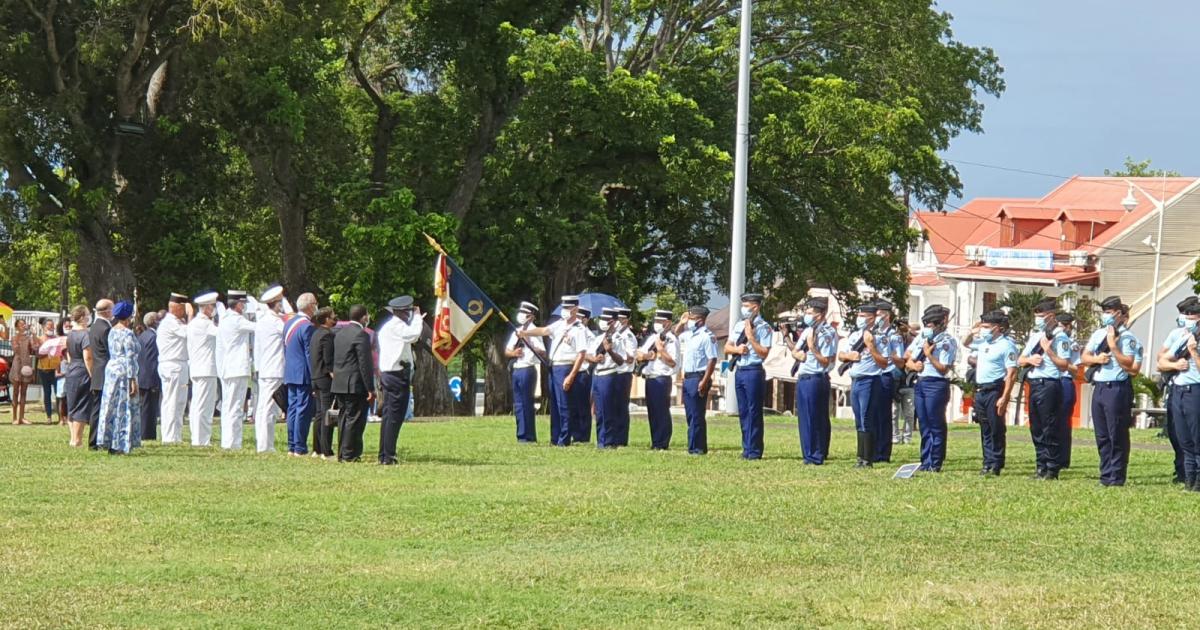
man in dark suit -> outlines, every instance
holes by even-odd
[[[357,461],[361,458],[363,446],[363,434],[367,421],[368,406],[374,399],[374,369],[370,337],[364,329],[369,320],[367,309],[362,304],[356,304],[349,309],[349,323],[336,333],[334,340],[334,369],[331,390],[340,409],[339,424],[339,461],[348,462]]]
[[[157,439],[156,432],[160,409],[161,381],[158,371],[157,327],[159,319],[156,312],[146,313],[143,322],[146,329],[137,337],[141,347],[138,356],[138,386],[141,409],[141,432],[143,441]]]
[[[97,433],[106,366],[109,359],[108,336],[112,327],[111,323],[113,304],[111,299],[100,299],[95,306],[95,318],[89,330],[89,339],[92,357],[91,368],[91,380],[90,393],[92,400],[89,424],[89,449],[98,451],[97,440]]]
[[[333,395],[331,391],[334,367],[334,327],[336,316],[332,308],[326,307],[317,311],[312,320],[315,328],[310,344],[310,370],[314,392],[317,400],[315,425],[313,432],[313,452],[326,459],[334,456],[333,447],[333,425],[325,422],[326,412],[332,407]]]

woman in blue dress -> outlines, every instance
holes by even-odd
[[[98,433],[98,447],[107,448],[110,454],[127,454],[141,443],[139,400],[137,386],[139,344],[129,325],[134,311],[130,303],[122,301],[113,308],[113,325],[108,337],[109,359],[106,369],[104,387],[102,394]],[[132,430],[136,424],[139,430]]]

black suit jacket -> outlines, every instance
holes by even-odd
[[[139,389],[148,391],[161,389],[161,381],[157,371],[158,365],[158,351],[156,343],[156,331],[149,327],[137,338],[141,346],[138,356],[139,371],[137,380]]]
[[[374,371],[370,337],[359,324],[350,323],[337,332],[334,338],[334,364],[332,394],[366,394],[374,390]]]
[[[89,330],[90,342],[93,358],[93,368],[91,382],[91,391],[103,391],[106,367],[109,357],[108,337],[111,329],[111,324],[103,319],[97,318],[92,324]]]
[[[310,353],[311,357],[310,370],[314,388],[323,391],[330,391],[332,384],[332,374],[334,370],[334,342],[335,334],[332,329],[317,327],[310,342]]]

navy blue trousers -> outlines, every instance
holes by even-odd
[[[765,389],[765,370],[760,366],[738,367],[735,373],[735,389],[742,439],[742,457],[746,459],[761,459],[763,452],[763,434],[764,430],[763,411],[763,396]]]
[[[514,368],[512,375],[512,383],[514,407],[514,413],[516,420],[516,439],[523,442],[537,442],[534,404],[535,406],[534,395],[537,378],[537,370],[533,367]]]
[[[880,379],[882,391],[882,400],[877,409],[877,416],[873,430],[875,446],[874,462],[891,462],[892,444],[893,413],[896,390],[903,382],[896,378],[893,372],[886,371],[881,374]]]
[[[1121,485],[1126,481],[1130,444],[1129,434],[1132,421],[1132,383],[1128,380],[1122,381],[1100,382],[1095,383],[1092,400],[1092,418],[1094,431],[1100,458],[1100,482],[1105,485]]]
[[[616,447],[614,429],[618,421],[619,386],[622,376],[618,374],[593,376],[592,394],[595,406],[596,434],[597,448]]]
[[[830,386],[828,374],[799,374],[796,386],[796,403],[798,427],[801,450],[804,461],[813,464],[823,464],[828,456],[828,449],[831,427],[828,406]]]
[[[572,436],[571,427],[572,408],[569,395],[563,388],[564,380],[573,367],[569,365],[554,365],[551,371],[551,443],[560,446],[570,446]],[[576,389],[573,384],[572,390]]]
[[[986,391],[977,390],[974,399],[974,414],[981,427],[981,440],[983,459],[983,467],[1001,471],[1005,464],[1006,442],[1006,431],[1005,418],[999,415],[995,405],[1003,393],[1003,384]]]
[[[707,397],[701,394],[699,387],[702,378],[700,374],[686,377],[683,382],[683,399],[688,429],[688,452],[694,454],[706,454],[708,449],[707,443],[706,414]]]
[[[879,418],[879,411],[878,407],[883,401],[883,391],[880,375],[854,378],[851,389],[851,405],[855,417],[856,431],[862,433],[875,433],[875,424]]]
[[[588,371],[581,370],[577,375],[570,393],[570,398],[572,402],[573,414],[571,421],[572,441],[585,443],[590,441],[592,426],[592,374]]]
[[[628,446],[628,441],[630,418],[629,409],[632,383],[634,375],[631,371],[627,373],[619,373],[614,377],[615,381],[613,386],[616,391],[614,396],[612,417],[608,422],[610,426],[608,430],[611,440],[608,446]]]
[[[314,413],[314,405],[311,385],[302,385],[286,384],[288,405],[286,412],[286,417],[289,453],[308,454],[307,443],[309,430]]]
[[[1073,377],[1060,377],[1060,383],[1062,387],[1062,396],[1059,417],[1059,424],[1061,431],[1059,436],[1060,448],[1060,455],[1059,468],[1069,468],[1071,461],[1072,439],[1072,429],[1071,422],[1076,402],[1076,391]]]
[[[1175,432],[1183,453],[1182,461],[1184,479],[1191,479],[1200,474],[1200,385],[1178,385],[1171,388],[1169,408],[1176,426]]]
[[[670,412],[670,399],[672,387],[671,377],[663,376],[645,379],[645,396],[648,415],[652,449],[668,449],[672,433],[672,424]]]
[[[921,438],[921,459],[922,467],[932,470],[940,470],[944,463],[946,451],[947,427],[947,406],[950,394],[949,382],[946,378],[922,377],[916,383],[914,389],[914,405]]]
[[[1185,475],[1184,454],[1179,436],[1179,421],[1175,416],[1173,409],[1174,406],[1172,402],[1173,393],[1168,393],[1166,401],[1166,432],[1174,453],[1174,463],[1175,477],[1178,479],[1185,479]],[[1174,386],[1168,388],[1173,391]]]
[[[1035,450],[1036,467],[1040,470],[1057,471],[1060,466],[1061,458],[1059,438],[1062,432],[1058,418],[1062,404],[1062,383],[1057,379],[1030,379],[1029,406],[1030,431]]]

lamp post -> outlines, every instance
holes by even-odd
[[[1158,298],[1158,289],[1160,282],[1161,256],[1161,246],[1165,209],[1165,171],[1163,177],[1163,199],[1157,200],[1151,199],[1158,214],[1156,236],[1152,244],[1149,237],[1143,242],[1152,247],[1155,255],[1148,326],[1148,332],[1146,344],[1149,349],[1154,347],[1154,340]],[[1127,212],[1131,212],[1137,207],[1137,201],[1134,195],[1134,188],[1131,182],[1127,196],[1120,202]],[[1155,369],[1155,361],[1143,360],[1143,366],[1146,376],[1151,376]]]
[[[740,33],[735,154],[735,178],[734,182],[732,228],[728,334],[732,336],[734,325],[740,315],[740,297],[744,291],[746,232],[746,208],[749,140],[750,64],[752,0],[742,0]],[[737,414],[737,405],[733,370],[728,370],[725,379],[725,412]]]

